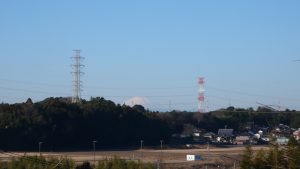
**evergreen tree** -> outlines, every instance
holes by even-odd
[[[286,154],[289,169],[300,169],[300,145],[298,141],[293,137],[292,136],[289,140],[287,149]]]
[[[277,169],[286,168],[287,164],[284,157],[284,151],[279,148],[278,144],[274,144],[276,145],[271,145],[270,149],[268,153],[267,160],[267,165],[271,166],[271,169]]]
[[[244,151],[244,152],[241,163],[241,169],[254,169],[253,160],[252,162],[253,156],[253,152],[251,146],[247,146],[245,150]]]
[[[271,169],[271,167],[267,164],[266,157],[266,152],[262,149],[260,149],[256,154],[253,160],[253,167],[256,169]]]

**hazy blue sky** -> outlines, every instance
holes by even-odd
[[[30,96],[35,102],[51,96],[72,96],[71,79],[71,58],[73,54],[73,49],[81,49],[85,64],[83,80],[83,98],[88,99],[92,96],[103,96],[118,103],[122,103],[134,96],[142,96],[147,98],[151,109],[162,109],[197,110],[197,76],[205,76],[207,105],[209,110],[231,105],[239,107],[257,107],[256,102],[260,102],[300,110],[300,62],[291,62],[300,58],[300,1],[296,0],[228,0],[224,1],[204,0],[172,0],[167,1],[159,0],[144,1],[140,0],[112,1],[69,1],[65,0],[49,1],[29,0],[25,1],[0,1],[0,50],[1,63],[0,70],[0,101],[11,103],[18,102],[23,102]]]

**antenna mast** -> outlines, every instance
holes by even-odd
[[[81,50],[72,50],[75,52],[75,56],[73,58],[72,56],[73,62],[72,66],[73,84],[73,90],[72,103],[80,103],[81,101],[81,86],[82,88],[81,74],[84,72],[81,72],[81,67],[85,66],[81,64],[81,60],[85,59],[80,55]]]

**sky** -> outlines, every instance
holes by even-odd
[[[208,0],[190,0],[186,1],[178,0],[166,1],[158,0],[145,1],[137,0],[113,0],[109,1],[97,0],[62,0],[48,1],[29,0],[25,1],[0,1],[0,57],[1,61],[0,72],[0,102],[9,103],[17,103],[24,102],[30,97],[35,102],[40,101],[48,97],[65,97],[72,96],[72,58],[74,49],[82,50],[83,61],[82,92],[82,98],[87,99],[99,96],[115,102],[121,104],[134,97],[141,97],[147,101],[147,109],[165,111],[176,110],[197,111],[198,77],[205,77],[205,106],[206,112],[230,106],[246,108],[260,106],[256,103],[276,106],[281,109],[286,108],[300,110],[300,62],[293,62],[300,58],[300,1],[296,0],[253,0],[249,1],[243,0]]]

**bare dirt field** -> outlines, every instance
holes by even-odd
[[[117,157],[128,160],[133,160],[153,163],[158,165],[165,166],[163,168],[172,168],[177,169],[182,168],[199,168],[203,167],[214,168],[223,167],[228,168],[228,166],[234,167],[238,168],[238,164],[245,149],[245,147],[241,146],[234,146],[230,147],[222,148],[216,147],[197,149],[168,149],[164,150],[150,149],[136,150],[114,151],[95,151],[95,161],[111,158]],[[90,152],[84,151],[86,152],[42,152],[42,155],[48,157],[66,157],[71,159],[78,163],[86,161],[94,162],[94,151],[88,151]],[[8,160],[15,157],[26,155],[40,155],[36,152],[24,153],[26,152],[2,152],[0,155],[0,160]],[[191,162],[186,162],[186,154],[197,155],[201,155],[201,161]],[[261,146],[255,146],[251,148],[256,151],[260,149],[267,149],[267,147]]]

